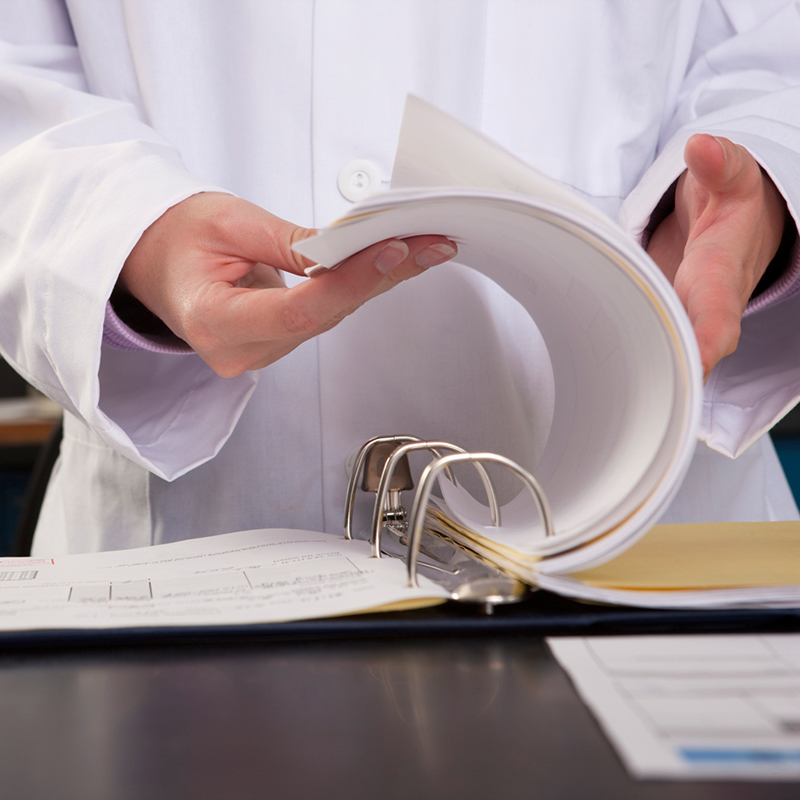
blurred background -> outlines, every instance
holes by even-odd
[[[30,387],[0,358],[0,555],[7,555],[11,553],[21,513],[34,469],[44,446],[61,417],[61,408]]]
[[[772,429],[771,435],[783,467],[789,481],[796,502],[800,505],[800,406],[797,406]]]

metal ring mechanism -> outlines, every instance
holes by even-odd
[[[356,491],[360,480],[362,490],[377,493],[373,509],[370,540],[374,557],[381,558],[381,531],[385,526],[401,536],[408,531],[408,515],[400,500],[400,493],[414,488],[407,457],[410,452],[427,450],[440,460],[444,449],[468,456],[467,451],[460,447],[444,441],[428,441],[412,436],[395,435],[375,437],[362,446],[355,460],[347,491],[345,503],[344,538],[353,540],[352,523]],[[500,509],[494,488],[487,472],[481,463],[474,462],[485,489],[489,502],[492,524],[497,527],[501,524]],[[446,464],[443,468],[448,479],[455,484],[454,476]]]
[[[550,507],[545,495],[535,478],[526,470],[515,462],[501,455],[490,453],[459,453],[437,458],[426,467],[422,474],[410,515],[407,557],[407,566],[409,586],[413,588],[418,587],[417,578],[417,564],[427,508],[435,481],[440,473],[454,464],[468,462],[477,464],[489,462],[505,466],[517,475],[530,491],[538,508],[545,530],[545,536],[550,537],[555,535]]]
[[[377,491],[377,485],[374,489],[370,488],[378,469],[378,459],[373,458],[370,462],[368,470],[366,465],[369,457],[379,454],[380,449],[385,449],[385,445],[390,445],[390,451],[403,444],[421,442],[421,438],[410,436],[396,435],[376,437],[366,442],[360,449],[356,457],[348,485],[345,503],[344,538],[350,540],[354,538],[352,532],[352,522],[356,492],[359,480],[363,478],[362,488],[366,491]],[[392,500],[398,500],[397,496],[392,496]],[[414,488],[412,483],[408,488]],[[399,492],[398,488],[392,491]]]
[[[469,454],[462,448],[443,441],[419,441],[402,445],[396,448],[385,463],[382,472],[373,511],[370,542],[373,548],[373,557],[381,557],[380,540],[381,531],[384,526],[391,527],[398,533],[406,533],[408,526],[403,508],[402,519],[386,521],[387,510],[391,504],[389,495],[391,483],[398,464],[407,458],[408,453],[421,450],[429,450],[439,459],[443,457],[439,450],[451,450],[464,455]],[[482,480],[489,502],[493,526],[499,527],[501,523],[499,507],[493,485],[483,465],[477,462],[475,466]],[[448,478],[454,483],[454,478],[447,468]]]
[[[344,537],[353,540],[352,524],[356,490],[360,482],[362,490],[376,494],[370,529],[370,542],[374,557],[380,558],[383,554],[402,559],[400,554],[381,550],[381,534],[384,527],[392,531],[406,547],[406,554],[409,587],[417,588],[417,568],[421,566],[447,575],[446,584],[461,572],[461,567],[449,568],[452,564],[422,546],[422,534],[433,487],[441,472],[455,485],[451,466],[460,463],[473,463],[480,476],[488,499],[492,526],[501,527],[501,513],[495,490],[483,462],[490,462],[506,467],[517,475],[533,496],[543,523],[546,538],[555,535],[551,512],[545,494],[533,476],[526,470],[506,457],[491,453],[469,453],[460,447],[444,441],[427,441],[417,437],[396,435],[376,437],[367,442],[358,452],[349,481],[345,506]],[[484,574],[467,571],[463,582],[450,589],[452,599],[477,605],[485,614],[491,614],[497,605],[516,602],[523,598],[527,588],[517,579],[485,564]],[[436,457],[423,471],[410,516],[401,503],[401,492],[414,489],[408,458],[409,453],[424,450],[431,452]],[[419,560],[421,550],[438,564]],[[442,455],[442,451],[451,451],[451,455]]]

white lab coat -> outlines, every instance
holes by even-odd
[[[388,432],[449,439],[469,448],[500,451],[533,468],[546,434],[530,399],[547,389],[534,327],[478,276],[457,266],[442,266],[370,303],[339,326],[266,369],[224,381],[195,355],[119,351],[102,343],[105,304],[127,255],[143,230],[169,207],[199,190],[229,190],[301,225],[325,225],[350,207],[337,188],[338,173],[355,159],[367,159],[388,181],[405,94],[414,92],[492,137],[540,170],[568,184],[613,217],[623,208],[623,223],[638,236],[657,202],[683,168],[682,145],[695,129],[725,135],[749,148],[781,189],[796,220],[800,202],[800,21],[796,6],[776,0],[648,3],[628,1],[418,0],[371,2],[364,0],[107,0],[5,0],[0,7],[0,283],[0,347],[22,374],[66,408],[65,440],[37,533],[37,553],[136,546],[265,525],[335,530],[341,525],[346,455],[368,437]],[[707,387],[702,434],[714,449],[733,456],[753,441],[800,397],[799,295],[752,314],[745,322],[742,347],[716,370]],[[673,519],[773,519],[798,515],[770,445],[763,439],[734,461],[703,446],[669,515]]]

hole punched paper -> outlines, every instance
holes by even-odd
[[[445,474],[439,475],[440,498],[432,498],[426,526],[524,582],[585,600],[662,607],[797,604],[800,598],[799,554],[795,523],[711,526],[653,526],[677,490],[691,460],[699,427],[702,387],[700,359],[691,326],[671,286],[645,252],[606,217],[567,188],[543,176],[479,134],[418,99],[408,97],[390,191],[356,204],[346,217],[295,249],[327,269],[361,249],[385,238],[437,233],[459,242],[459,263],[488,277],[513,298],[533,320],[547,348],[553,379],[554,402],[546,443],[536,463],[525,465],[543,488],[552,513],[554,535],[548,537],[530,493],[522,491],[501,506],[501,526],[493,526],[490,510]],[[420,575],[419,586],[410,586],[404,563],[396,558],[373,558],[368,542],[330,533],[276,529],[240,532],[127,551],[33,559],[0,559],[0,630],[225,625],[284,621],[435,604],[452,596],[441,583]]]

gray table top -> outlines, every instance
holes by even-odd
[[[6,652],[0,658],[0,792],[3,798],[116,799],[157,798],[362,798],[557,799],[692,798],[798,798],[798,784],[637,782],[629,778],[614,751],[539,637],[517,634],[499,636],[186,644]]]

